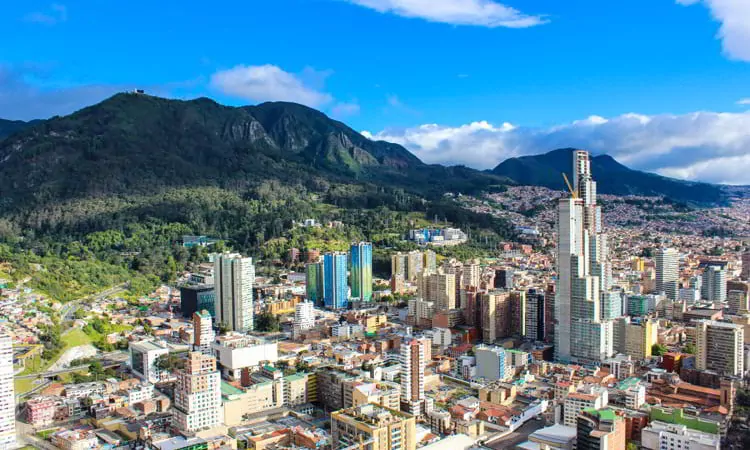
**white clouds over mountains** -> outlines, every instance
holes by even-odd
[[[562,125],[544,129],[516,127],[508,123],[496,125],[483,121],[455,127],[430,124],[404,129],[388,129],[375,134],[362,132],[368,137],[402,144],[427,163],[461,164],[480,169],[491,168],[510,157],[543,153],[557,148],[572,147],[588,149],[595,153],[607,153],[630,167],[679,178],[729,184],[750,184],[750,113],[724,113],[698,112],[692,114],[647,116],[636,114],[627,114],[608,119],[596,116]]]
[[[546,23],[546,19],[541,16],[524,14],[516,9],[491,0],[345,0],[350,3],[368,8],[383,13],[389,13],[408,18],[419,18],[432,22],[445,23],[455,25],[464,25],[488,27],[526,28]]]

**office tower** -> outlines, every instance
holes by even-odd
[[[185,368],[177,371],[177,381],[175,389],[174,403],[173,424],[176,429],[186,433],[216,427],[223,422],[221,403],[220,373],[216,368],[216,359],[212,356],[205,355],[199,352],[191,352],[188,357]]]
[[[208,311],[202,310],[193,314],[193,331],[194,335],[193,344],[193,350],[199,352],[210,355],[212,354],[211,345],[215,338],[215,333],[213,328],[212,317]]]
[[[0,449],[11,449],[16,447],[15,410],[14,375],[12,338],[4,332],[0,334]]]
[[[515,290],[510,293],[511,322],[510,325],[510,335],[515,336],[525,336],[526,332],[527,292],[525,291]]]
[[[675,249],[669,248],[661,248],[657,250],[655,261],[656,280],[655,289],[657,294],[665,293],[668,299],[673,300],[677,300],[677,293],[679,281],[679,254]]]
[[[744,356],[743,352],[744,340],[744,328],[740,325],[722,322],[704,320],[697,322],[695,334],[696,344],[696,367],[700,370],[711,370],[722,376],[744,376]]]
[[[461,289],[459,293],[461,306],[464,312],[464,320],[466,325],[472,327],[477,327],[481,330],[481,316],[482,312],[479,298],[478,289],[477,287],[468,287],[464,289]]]
[[[401,384],[401,409],[415,416],[419,416],[423,414],[424,410],[425,397],[424,374],[426,366],[425,348],[422,342],[413,338],[410,342],[402,343],[400,349],[400,360],[401,368],[400,372]]]
[[[494,287],[497,289],[507,289],[509,290],[514,288],[514,270],[507,268],[501,268],[499,269],[495,269]]]
[[[352,244],[350,253],[351,261],[351,295],[352,299],[359,302],[368,303],[372,301],[372,243],[361,242],[356,244]]]
[[[742,266],[741,273],[741,278],[744,280],[750,280],[750,251],[746,251],[742,254],[741,261]]]
[[[216,298],[214,310],[216,324],[226,326],[228,330],[245,332],[253,330],[254,324],[253,287],[255,280],[255,269],[252,258],[244,257],[238,254],[225,253],[215,255],[214,266],[215,290]]]
[[[408,260],[408,256],[405,254],[399,252],[391,256],[391,277],[400,276],[404,279],[408,280],[407,272]]]
[[[424,257],[421,251],[414,250],[410,252],[406,255],[407,259],[407,279],[410,281],[416,281],[420,273],[424,273]]]
[[[456,275],[439,272],[438,273],[428,274],[422,273],[419,277],[419,295],[426,301],[434,302],[437,309],[440,312],[448,311],[456,308]]]
[[[301,333],[307,330],[314,328],[315,324],[315,315],[313,302],[299,302],[295,307],[295,311],[293,325],[293,338],[298,338]]]
[[[623,296],[622,292],[611,290],[611,291],[601,293],[601,317],[603,321],[612,320],[623,315]]]
[[[213,285],[204,284],[202,285],[188,285],[180,288],[181,304],[181,310],[183,317],[187,318],[191,317],[196,311],[206,310],[213,315],[215,314],[215,291]]]
[[[487,344],[491,344],[501,338],[509,337],[511,334],[511,318],[512,314],[511,305],[510,292],[506,291],[493,290],[493,291],[478,294],[482,310],[481,318],[482,320],[482,341]]]
[[[544,341],[546,336],[546,330],[545,321],[546,313],[545,309],[546,305],[544,291],[532,288],[527,292],[526,299],[526,331],[525,336],[529,339],[535,341]]]
[[[437,270],[437,260],[436,253],[431,250],[425,250],[424,253],[423,271],[426,273],[435,273]]]
[[[324,307],[331,309],[342,309],[348,306],[347,264],[348,257],[346,253],[335,252],[333,253],[325,253],[324,258]]]
[[[701,294],[703,299],[712,302],[725,302],[726,300],[727,288],[727,277],[726,266],[723,264],[708,264],[705,267],[702,277],[702,285]]]
[[[416,450],[417,444],[416,420],[414,416],[373,404],[367,404],[337,411],[331,414],[331,435],[334,449],[389,450]]]
[[[319,306],[323,306],[324,292],[325,281],[324,272],[324,265],[321,261],[314,263],[306,264],[306,293],[307,299],[315,305]]]
[[[748,292],[741,290],[730,290],[727,294],[727,298],[729,313],[733,315],[743,314],[747,313],[749,309],[748,296]]]
[[[648,319],[640,321],[632,321],[630,317],[624,317],[614,320],[613,342],[614,352],[625,354],[637,361],[641,361],[652,357],[652,346],[658,342],[658,321]]]
[[[606,450],[625,449],[626,445],[626,424],[624,418],[616,414],[614,410],[610,409],[586,409],[577,417],[577,441],[576,448],[579,450]]]
[[[574,181],[570,198],[561,199],[558,205],[557,280],[555,304],[555,353],[557,360],[600,361],[612,355],[612,321],[602,319],[602,296],[609,296],[611,281],[611,268],[608,255],[607,235],[602,230],[601,209],[596,200],[596,184],[591,175],[589,153],[579,150],[574,152]]]
[[[462,266],[461,273],[461,285],[457,284],[457,287],[462,288],[468,286],[479,286],[481,277],[481,268],[479,264],[467,263]]]

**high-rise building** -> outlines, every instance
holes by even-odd
[[[215,338],[215,333],[213,327],[213,322],[212,317],[208,311],[204,310],[193,313],[193,331],[194,335],[193,344],[193,350],[209,355],[212,354],[211,345]]]
[[[416,421],[415,416],[373,404],[367,404],[337,411],[331,414],[331,434],[334,449],[387,450],[416,450],[417,442]]]
[[[498,339],[511,336],[511,305],[510,292],[497,290],[477,294],[482,309],[481,317],[482,341],[487,344],[492,344]]]
[[[435,273],[437,270],[437,260],[436,253],[430,249],[424,251],[423,272],[428,273]]]
[[[730,290],[727,294],[727,300],[729,312],[731,315],[746,314],[750,310],[750,306],[748,292],[741,290]]]
[[[626,424],[624,418],[616,414],[614,410],[608,408],[599,410],[593,409],[587,409],[581,412],[577,419],[577,441],[576,448],[579,450],[612,450],[625,449],[626,443]]]
[[[452,310],[456,308],[456,278],[454,274],[449,274],[440,272],[429,274],[422,273],[419,277],[419,295],[426,301],[434,302],[438,311],[441,312]]]
[[[391,277],[400,276],[405,280],[408,280],[407,273],[408,260],[408,256],[405,254],[399,252],[391,256]]]
[[[314,328],[315,324],[315,319],[314,306],[312,302],[301,302],[296,305],[293,324],[293,336],[295,339],[304,331]]]
[[[665,293],[668,299],[673,300],[677,300],[677,294],[679,286],[679,254],[675,249],[669,248],[661,248],[656,251],[655,264],[656,280],[655,289],[657,294]]]
[[[306,265],[306,291],[307,299],[315,305],[319,306],[323,306],[323,303],[325,288],[324,265],[321,261],[314,263],[310,263]]]
[[[339,252],[334,252],[324,254],[324,307],[331,309],[342,309],[347,307],[348,303],[347,264],[348,254]]]
[[[415,250],[410,252],[406,255],[407,259],[407,279],[410,281],[416,281],[420,273],[424,273],[424,258],[423,253],[417,250]]]
[[[183,317],[187,318],[191,317],[196,311],[206,310],[213,315],[215,314],[215,293],[214,286],[209,284],[203,284],[201,285],[188,285],[180,287],[181,306],[181,310]]]
[[[16,447],[15,407],[13,356],[12,338],[8,335],[4,333],[0,333],[0,449],[12,449]]]
[[[601,293],[601,316],[602,320],[612,320],[623,315],[623,293],[612,289],[611,291]]]
[[[607,235],[602,230],[601,209],[596,200],[596,184],[591,175],[589,152],[578,150],[573,153],[574,167],[574,181],[572,197],[560,200],[558,205],[557,280],[555,304],[555,353],[557,360],[600,361],[612,355],[612,322],[603,318],[602,310],[603,296],[610,302],[611,270],[608,253]]]
[[[623,317],[615,320],[613,333],[614,349],[615,352],[625,354],[637,361],[641,361],[652,357],[652,349],[653,345],[658,343],[658,322],[654,320],[648,319],[637,321],[632,321],[630,317]]]
[[[750,280],[750,251],[746,251],[742,254],[741,261],[742,265],[741,274],[741,278],[744,280]]]
[[[534,341],[544,341],[546,337],[545,314],[545,309],[546,305],[545,298],[545,292],[539,289],[532,289],[527,292],[526,299],[526,331],[525,336]]]
[[[727,293],[727,277],[726,266],[722,264],[711,264],[706,265],[702,276],[702,281],[701,294],[703,299],[712,302],[725,302]]]
[[[364,242],[352,244],[350,253],[351,261],[351,295],[352,299],[359,302],[368,303],[372,301],[372,244]]]
[[[216,359],[212,356],[205,355],[199,352],[191,352],[188,356],[185,368],[177,371],[177,381],[175,389],[173,421],[174,427],[182,432],[189,432],[216,427],[223,422],[223,410],[221,400],[220,374],[216,367]]]
[[[481,268],[479,264],[469,263],[465,263],[462,268],[461,275],[461,284],[456,287],[462,288],[468,286],[479,286],[481,278]]]
[[[401,409],[415,416],[421,416],[425,411],[425,395],[424,374],[426,366],[425,348],[422,342],[413,338],[410,342],[402,343],[400,350],[400,360],[401,368],[400,372],[401,384]]]
[[[711,370],[723,376],[744,376],[744,328],[740,325],[722,322],[704,320],[696,322],[696,368],[700,370]]]
[[[253,287],[255,280],[255,269],[252,258],[244,257],[238,254],[225,253],[215,255],[214,264],[214,271],[216,300],[214,310],[216,323],[224,325],[231,331],[252,331],[254,324]]]
[[[520,290],[513,290],[510,294],[510,306],[511,310],[510,335],[515,336],[525,336],[527,332],[526,330],[527,292]]]
[[[509,290],[514,288],[514,271],[509,268],[495,268],[494,287],[497,289],[507,289]]]

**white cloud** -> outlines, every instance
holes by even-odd
[[[61,4],[51,4],[48,10],[29,13],[25,18],[26,21],[36,23],[48,25],[55,25],[55,24],[67,21],[68,15],[66,6]]]
[[[350,3],[372,9],[381,13],[391,13],[399,16],[411,18],[418,18],[433,22],[464,25],[491,27],[525,28],[543,24],[548,21],[542,16],[525,14],[516,9],[496,2],[492,0],[348,0]]]
[[[596,116],[549,128],[516,127],[508,123],[497,125],[484,121],[454,127],[430,124],[404,129],[387,129],[377,133],[361,132],[369,138],[402,144],[427,163],[461,164],[480,169],[490,169],[509,157],[543,153],[557,148],[572,147],[588,149],[595,153],[607,153],[631,167],[686,179],[735,184],[750,184],[750,113],[727,113],[698,112],[684,115],[662,115],[648,116],[632,113],[610,118]]]
[[[750,105],[750,98],[745,98],[738,100],[737,103],[739,105]]]
[[[331,113],[334,118],[340,119],[348,117],[359,114],[360,110],[360,105],[355,102],[341,102],[334,105],[331,109]]]
[[[238,65],[231,69],[216,72],[212,76],[210,82],[211,86],[227,95],[257,102],[272,101],[287,101],[299,103],[312,107],[320,107],[332,102],[333,98],[330,94],[305,83],[301,77],[285,71],[274,65],[250,66]],[[311,75],[308,68],[303,75],[307,76]]]
[[[724,52],[729,58],[745,61],[750,61],[750,1],[746,0],[676,0],[677,3],[688,6],[700,3],[704,4],[710,11],[713,18],[721,24],[717,37],[721,39]]]

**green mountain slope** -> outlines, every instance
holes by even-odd
[[[0,119],[0,141],[14,133],[22,130],[41,121],[35,120],[27,122],[18,120],[10,120]]]
[[[726,202],[727,196],[722,187],[706,183],[688,182],[630,169],[608,155],[593,156],[591,163],[598,190],[602,194],[665,196],[677,201],[706,204],[721,203]],[[557,189],[566,189],[561,173],[565,172],[572,181],[573,148],[555,150],[545,154],[507,159],[491,171],[498,176],[506,177],[521,185],[534,185]]]

